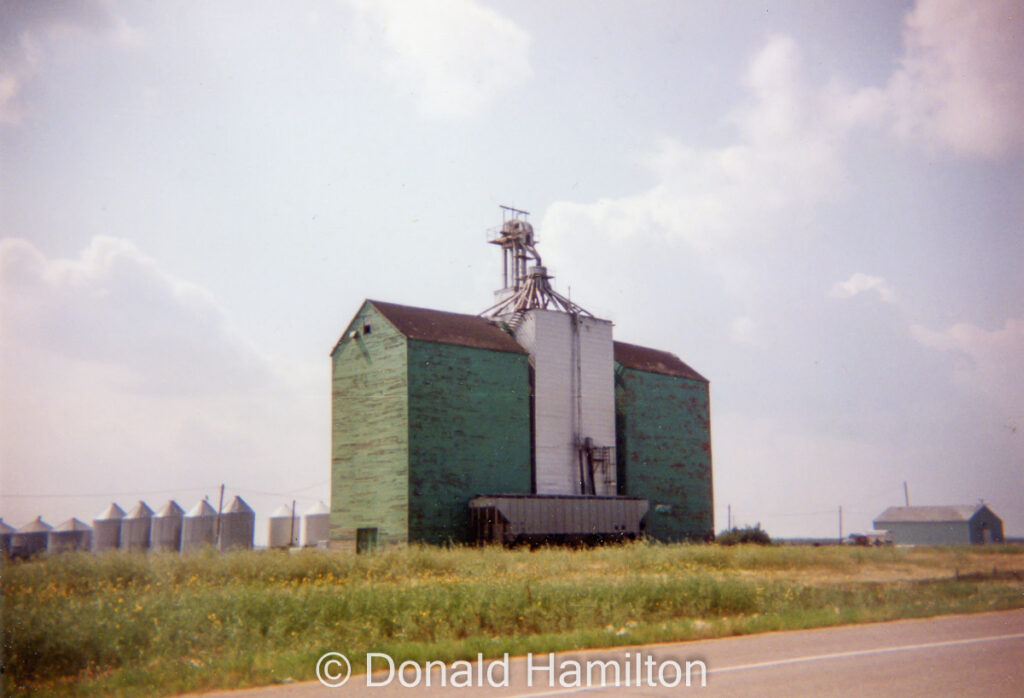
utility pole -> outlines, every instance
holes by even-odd
[[[215,540],[219,549],[220,546],[221,520],[225,485],[222,483],[220,487],[220,493],[216,525],[216,533]]]
[[[905,506],[908,507],[910,506],[909,501],[909,497],[908,486],[907,481],[904,481],[903,483],[905,498]]]
[[[292,503],[291,520],[291,528],[289,542],[289,547],[294,546],[295,544],[295,509],[296,503],[294,498]]]
[[[839,505],[838,512],[839,539],[839,544],[842,545],[843,541],[843,528],[842,507],[843,506]]]
[[[728,504],[728,512],[727,521],[728,525],[727,530],[732,530],[732,521],[731,508],[731,504]]]

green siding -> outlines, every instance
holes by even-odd
[[[330,538],[345,547],[354,547],[357,528],[377,528],[379,543],[399,543],[408,541],[408,430],[407,354],[406,339],[367,302],[344,334],[332,353],[332,462]],[[368,335],[362,331],[366,323],[372,328]],[[348,336],[354,330],[360,333],[354,340]]]
[[[631,369],[616,365],[616,428],[620,494],[647,498],[650,503],[647,526],[647,533],[656,540],[667,541],[707,538],[714,533],[709,408],[709,386],[706,382]]]
[[[469,539],[468,500],[481,493],[531,493],[530,424],[528,359],[527,355],[415,340],[408,341],[409,376],[409,437],[410,459],[409,496],[409,539],[434,544]]]

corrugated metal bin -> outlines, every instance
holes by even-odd
[[[310,547],[326,546],[329,539],[330,515],[330,509],[324,502],[319,501],[304,513],[302,524],[302,546]]]
[[[121,548],[126,550],[147,551],[150,546],[151,526],[153,511],[145,502],[139,501],[125,516],[121,523]]]
[[[236,549],[252,549],[254,536],[255,512],[237,495],[221,516],[220,529],[220,538],[217,545],[221,551]]]
[[[51,530],[48,535],[48,550],[52,552],[75,551],[90,551],[92,546],[92,528],[87,524],[75,518],[71,518]]]
[[[300,522],[294,514],[292,506],[284,504],[275,511],[269,518],[268,547],[273,548],[283,548],[295,546],[298,544]]]
[[[121,525],[125,512],[115,503],[111,503],[109,507],[93,518],[93,550],[98,552],[106,550],[117,549],[120,545]]]
[[[12,535],[11,544],[11,555],[15,557],[28,557],[34,554],[47,551],[48,535],[53,528],[41,519],[41,516],[21,527]]]
[[[11,546],[11,538],[16,529],[13,527],[5,523],[1,517],[0,519],[0,555],[7,556],[10,554]]]
[[[202,500],[185,515],[182,522],[181,551],[186,552],[200,549],[205,546],[212,546],[216,544],[216,535],[217,513],[206,500]]]
[[[175,501],[170,500],[152,517],[151,528],[151,548],[156,551],[169,551],[176,552],[181,549],[183,520],[184,511]]]

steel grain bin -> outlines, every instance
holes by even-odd
[[[217,545],[222,552],[233,549],[253,549],[255,513],[240,497],[236,496],[221,516],[220,529],[220,537]]]
[[[153,511],[146,503],[140,500],[125,516],[121,523],[121,548],[127,550],[145,551],[149,549],[150,543],[151,524]]]
[[[111,503],[109,507],[93,518],[93,550],[97,552],[112,549],[117,549],[120,545],[121,525],[125,512],[115,503]]]
[[[26,524],[13,533],[11,541],[11,555],[15,557],[28,557],[34,554],[47,551],[48,535],[53,528],[39,517],[38,517],[32,521]]]
[[[295,517],[292,506],[285,504],[276,510],[269,518],[268,547],[273,548],[284,548],[298,545],[300,521]]]
[[[5,523],[1,517],[0,520],[0,555],[5,556],[10,555],[12,535],[16,532],[15,528]]]
[[[304,513],[302,524],[302,544],[307,547],[326,546],[329,537],[330,517],[330,509],[324,502],[319,501]]]
[[[182,531],[184,511],[175,501],[170,500],[160,510],[153,515],[151,525],[151,549],[158,551],[171,551],[176,552],[181,549],[182,537]]]
[[[48,535],[48,550],[52,552],[75,551],[90,551],[92,546],[92,527],[76,518],[71,518],[51,530]]]
[[[216,542],[216,531],[217,513],[206,500],[202,500],[182,518],[181,548],[182,553],[200,549],[205,546],[213,546]]]

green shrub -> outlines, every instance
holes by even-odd
[[[767,545],[771,543],[771,539],[767,532],[762,529],[759,523],[752,527],[748,526],[743,528],[734,528],[721,532],[716,540],[719,544],[728,546],[737,544],[750,543],[762,545]]]

